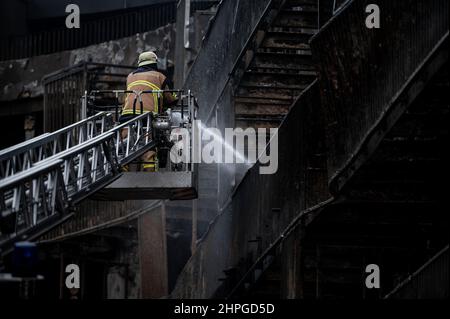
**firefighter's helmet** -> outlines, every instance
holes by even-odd
[[[158,58],[156,54],[155,53],[151,51],[146,51],[148,52],[144,52],[139,55],[138,64],[138,66],[143,66],[151,64],[157,63]]]

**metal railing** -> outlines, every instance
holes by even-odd
[[[44,132],[50,132],[59,129],[78,121],[86,116],[80,110],[80,97],[87,91],[95,90],[99,85],[103,86],[106,85],[110,89],[119,88],[125,85],[127,74],[136,67],[130,66],[87,62],[83,62],[61,70],[44,77],[43,81],[44,89]]]
[[[53,216],[58,212],[64,212],[67,204],[67,198],[64,189],[60,169],[60,165],[64,162],[61,160],[55,160],[47,165],[33,168],[0,181],[0,204],[2,223],[0,242],[3,243],[14,237],[18,238],[26,231],[30,228],[35,226],[42,221]],[[5,233],[12,233],[6,236]]]
[[[65,215],[69,212],[68,208],[106,185],[119,176],[120,166],[128,163],[154,146],[151,136],[152,128],[152,113],[145,113],[96,137],[41,161],[31,168],[22,172],[8,177],[0,181],[0,204],[3,222],[10,221],[9,229],[11,233],[6,235],[3,228],[0,240],[0,247],[27,233],[33,233],[33,229],[51,218]],[[124,128],[129,129],[126,138],[121,133]]]
[[[447,299],[449,296],[449,246],[447,245],[432,258],[400,284],[391,292],[384,297],[386,299]]]
[[[113,127],[112,115],[105,112],[101,112],[93,116],[78,122],[52,133],[46,133],[37,137],[6,149],[0,151],[0,178],[5,178],[28,169],[33,165],[47,158],[55,155],[72,147],[85,142],[109,130]]]
[[[185,128],[190,132],[189,141],[185,146],[190,150],[183,150],[189,152],[189,159],[183,165],[185,170],[194,172],[195,162],[194,157],[197,150],[196,146],[198,139],[198,127],[194,124],[193,120],[197,118],[198,106],[197,101],[189,89],[186,93],[184,90],[169,89],[167,90],[147,90],[143,91],[129,90],[94,90],[88,93],[86,92],[82,99],[82,113],[87,113],[92,108],[96,109],[95,105],[93,106],[91,102],[97,96],[112,95],[116,101],[123,95],[134,95],[133,107],[132,109],[134,116],[145,113],[142,96],[145,94],[153,95],[160,106],[164,94],[176,94],[179,101],[177,105],[168,112],[163,112],[162,108],[158,107],[158,113],[149,112],[153,119],[153,115],[157,116],[157,120],[152,120],[156,130],[165,128],[166,132],[176,128]],[[118,103],[113,105],[107,105],[102,107],[114,114],[116,119],[119,119],[119,107]],[[129,130],[129,127],[123,127],[123,130]],[[171,138],[169,133],[166,143]]]
[[[25,235],[29,237],[45,228],[52,226],[51,220],[57,220],[70,214],[70,207],[107,185],[120,176],[122,166],[128,164],[156,146],[157,138],[158,115],[165,121],[166,114],[159,115],[149,112],[138,115],[126,122],[111,128],[109,124],[112,114],[103,112],[52,134],[46,134],[28,143],[24,143],[15,148],[4,153],[4,160],[11,164],[5,164],[7,174],[0,181],[0,247],[4,247]],[[193,131],[193,120],[196,116],[194,96],[189,92],[181,97],[181,109],[183,114],[183,100],[187,99],[188,118],[179,125]],[[164,90],[139,92],[138,97],[142,94],[165,94]],[[192,159],[183,169],[194,171],[194,167]],[[191,139],[189,144],[192,149],[194,144]],[[114,92],[124,94],[129,91]],[[169,134],[172,127],[168,125]],[[191,150],[191,157],[195,153]]]

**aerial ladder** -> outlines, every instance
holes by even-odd
[[[180,158],[184,158],[181,153],[193,155],[195,129],[194,124],[198,106],[192,93],[177,90],[179,97],[178,105],[157,114],[150,112],[143,113],[142,94],[152,94],[161,96],[166,90],[151,90],[142,92],[121,90],[97,91],[85,92],[82,98],[81,108],[82,120],[52,133],[46,133],[22,143],[0,151],[0,251],[9,251],[14,243],[22,239],[32,240],[67,219],[71,214],[72,208],[85,198],[101,193],[98,198],[109,200],[140,199],[191,199],[196,197],[196,166],[192,158],[174,163],[170,161],[170,154],[175,144],[182,146],[176,149]],[[136,161],[147,151],[157,149],[158,158],[161,165],[157,172],[125,172],[124,168]],[[119,108],[118,97],[125,94],[135,95],[134,110],[140,106],[140,112],[136,112],[136,116],[124,123],[117,123]],[[108,95],[112,95],[117,103],[113,106],[97,105]],[[182,145],[187,145],[188,149],[183,149]],[[87,114],[97,112],[91,116]]]

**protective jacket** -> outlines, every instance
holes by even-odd
[[[153,90],[169,90],[173,89],[172,84],[165,75],[152,66],[144,66],[129,74],[127,78],[127,90],[140,91],[138,92]],[[147,93],[141,94],[143,105],[143,112],[150,112],[158,113],[162,110],[177,103],[177,97],[175,93],[165,92],[163,93]],[[138,99],[135,100],[135,94],[128,93],[125,98],[125,102],[122,111],[122,115],[141,114],[141,107]]]

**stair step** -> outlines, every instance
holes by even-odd
[[[270,91],[277,90],[281,90],[288,91],[286,90],[297,91],[302,91],[310,84],[300,84],[296,86],[292,86],[274,85],[269,85],[263,84],[265,85],[260,85],[256,83],[242,83],[241,82],[240,87],[248,89],[266,90]]]
[[[329,284],[347,284],[356,285],[360,283],[362,279],[361,271],[357,272],[349,272],[344,274],[341,272],[335,272],[327,271],[327,272],[320,270],[319,280],[321,283],[325,282]],[[317,278],[316,272],[309,272],[305,274],[304,279],[305,282],[316,282]]]
[[[270,26],[272,27],[268,28],[267,32],[272,33],[288,33],[303,34],[307,34],[311,36],[317,33],[318,29],[315,27],[306,27],[286,26]]]
[[[283,67],[269,61],[268,60],[268,64],[253,64],[249,66],[249,70],[254,70],[262,72],[272,73],[279,74],[292,74],[307,75],[316,76],[316,72],[314,66],[310,65],[297,65],[291,63],[292,67],[288,67],[287,65]]]
[[[311,57],[312,55],[311,50],[301,49],[276,48],[258,48],[257,50],[257,54],[275,54],[279,56],[276,58],[284,58],[288,59],[293,56],[300,56]]]
[[[288,113],[290,106],[288,105],[282,105],[260,104],[253,104],[235,103],[235,111],[236,117],[252,115],[255,116],[274,116],[281,117]]]
[[[277,48],[300,49],[305,49],[303,50],[311,49],[308,42],[311,36],[310,34],[293,32],[268,32],[265,37],[261,45],[262,47],[273,48]]]
[[[235,121],[235,126],[243,129],[248,128],[253,128],[257,129],[260,128],[278,128],[281,122],[284,117],[266,117],[246,116],[240,115],[242,116],[236,116]]]
[[[357,185],[353,185],[352,189],[348,191],[346,195],[348,199],[370,200],[379,201],[385,200],[424,201],[436,200],[440,196],[438,192],[438,185],[430,185],[430,183],[422,183],[424,182],[413,183],[409,181],[394,183],[371,183],[370,181],[364,182],[360,181]]]
[[[356,224],[361,226],[368,225],[372,227],[375,225],[382,227],[386,226],[403,228],[407,225],[414,225],[414,227],[422,227],[428,225],[432,225],[434,220],[439,216],[444,217],[445,213],[441,209],[440,205],[432,202],[424,203],[403,203],[391,204],[375,203],[369,204],[344,201],[333,206],[333,212],[328,214],[320,221],[321,225],[326,225],[331,226]],[[363,249],[367,249],[367,247],[361,247],[348,245],[343,247],[334,245],[320,245],[326,250],[330,252],[336,251],[335,255],[340,256],[346,251],[351,255],[359,255],[355,251]],[[392,251],[402,249],[397,247],[391,247]]]
[[[242,82],[243,85],[253,85],[267,87],[281,87],[291,89],[299,89],[303,87],[308,86],[314,80],[315,76],[301,76],[294,74],[281,74],[262,72],[251,72],[247,71],[244,76]]]
[[[304,5],[308,5],[317,6],[317,0],[288,0],[285,5],[285,7],[300,6]]]
[[[313,64],[310,56],[289,56],[287,57],[283,55],[278,56],[275,52],[274,54],[257,54],[252,62],[249,67],[252,68],[281,69],[279,70],[297,70],[312,71],[316,69]]]
[[[360,179],[392,179],[402,179],[406,180],[412,177],[416,179],[426,180],[435,179],[436,174],[441,174],[442,164],[440,161],[406,162],[389,162],[389,165],[380,161],[373,161],[365,165],[367,165],[365,169],[358,172],[355,178]]]
[[[294,90],[290,89],[286,89],[262,87],[251,87],[239,86],[236,93],[236,97],[246,97],[258,99],[258,98],[277,99],[291,102],[295,100],[293,99],[300,94],[302,89]]]
[[[322,256],[320,262],[320,269],[341,269],[356,270],[361,269],[361,262],[360,255],[341,255],[340,258],[332,258],[328,256]],[[305,271],[312,270],[317,267],[317,256],[304,256],[304,263]]]
[[[420,139],[431,138],[449,133],[447,128],[450,113],[444,111],[442,112],[431,113],[424,110],[421,112],[416,109],[411,113],[407,113],[403,115],[392,129],[387,135],[387,138],[408,137],[411,139],[415,138]],[[425,112],[429,114],[424,114]]]
[[[318,10],[316,6],[308,5],[294,5],[292,6],[286,7],[280,11],[282,12],[280,13],[293,14],[314,14],[316,17],[318,13]]]
[[[421,104],[420,108],[415,108],[411,107],[404,113],[402,117],[408,118],[411,120],[419,118],[434,117],[444,117],[448,118],[450,114],[450,105],[445,103],[441,100],[435,102],[431,102],[429,98],[425,106]]]
[[[420,160],[438,160],[442,152],[442,147],[443,139],[438,137],[422,138],[413,138],[415,139],[400,137],[394,138],[385,138],[380,144],[376,152],[370,161],[377,162],[381,162],[386,161],[390,162],[395,161],[403,161],[408,162]]]
[[[318,22],[318,16],[316,12],[309,12],[305,11],[305,12],[300,11],[288,10],[282,10],[279,14],[271,26],[276,27],[290,27],[313,28],[317,28]]]
[[[235,103],[251,105],[271,105],[286,106],[290,106],[292,102],[292,98],[275,98],[261,97],[257,97],[238,95],[240,96],[235,96]]]
[[[278,75],[285,76],[283,75],[289,76],[293,75],[294,76],[299,76],[316,77],[317,74],[316,74],[315,70],[290,69],[273,68],[251,67],[252,68],[248,68],[247,72],[250,73],[255,73],[269,75]]]

